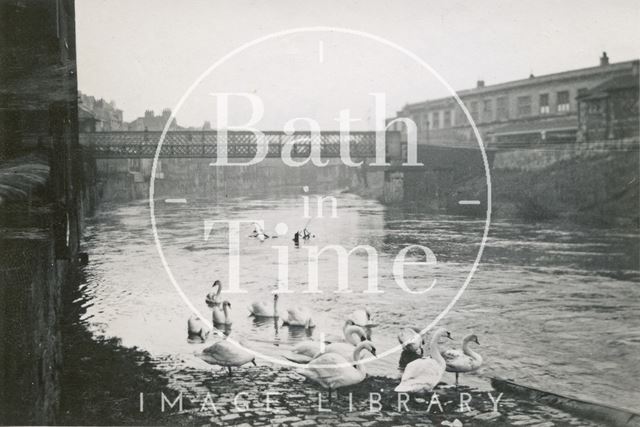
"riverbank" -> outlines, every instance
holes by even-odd
[[[293,370],[264,364],[236,369],[231,377],[218,367],[204,365],[199,369],[176,359],[154,359],[147,353],[134,348],[124,348],[116,338],[95,337],[87,328],[90,319],[84,319],[86,302],[80,289],[66,295],[67,308],[62,334],[65,365],[61,377],[61,407],[57,422],[64,425],[280,425],[294,426],[317,425],[369,426],[376,425],[413,425],[418,426],[453,425],[457,419],[464,425],[527,425],[541,427],[560,425],[594,426],[603,424],[586,420],[538,401],[496,391],[480,391],[462,385],[458,388],[443,384],[434,393],[408,398],[393,391],[398,381],[382,377],[368,377],[363,383],[342,391],[329,402],[326,393]]]

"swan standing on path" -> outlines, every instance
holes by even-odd
[[[229,341],[225,338],[204,349],[201,353],[195,355],[207,363],[214,365],[226,366],[230,377],[232,374],[231,367],[243,365],[250,362],[256,365],[254,355],[246,350],[238,343],[233,343]],[[226,321],[229,321],[229,309],[230,305],[227,300],[223,304]]]
[[[446,372],[454,372],[456,376],[456,387],[458,384],[458,379],[459,373],[463,373],[475,371],[483,364],[483,360],[482,356],[470,349],[468,344],[473,343],[479,345],[478,337],[474,334],[470,334],[463,339],[462,344],[462,350],[456,349],[447,349],[442,351],[441,353],[446,363]]]
[[[305,368],[299,371],[301,375],[310,380],[329,390],[329,398],[331,398],[331,392],[340,388],[357,384],[363,381],[366,377],[366,372],[360,361],[361,352],[365,349],[373,353],[375,349],[370,341],[362,341],[353,351],[352,356],[352,360],[348,360],[336,353],[325,353],[312,360]],[[353,364],[355,360],[355,367]]]
[[[277,304],[279,298],[278,294],[274,294],[273,301],[273,305],[263,301],[253,302],[249,308],[252,315],[258,318],[268,318],[279,317]]]
[[[213,283],[211,292],[206,296],[205,301],[209,306],[215,306],[219,304],[219,300],[222,289],[221,281],[217,280]]]
[[[445,371],[446,365],[445,361],[441,355],[438,346],[438,340],[444,336],[452,340],[450,333],[443,328],[439,328],[434,334],[429,345],[430,349],[430,358],[426,358],[423,351],[423,357],[412,362],[407,365],[402,376],[401,382],[395,389],[396,392],[408,392],[417,393],[431,391],[440,381]]]
[[[203,321],[199,317],[194,314],[188,320],[188,340],[191,342],[205,342],[208,335],[209,335],[210,331]]]
[[[254,355],[250,353],[237,343],[233,343],[225,339],[223,339],[206,348],[200,353],[195,355],[207,363],[214,365],[220,365],[228,368],[229,377],[232,375],[231,367],[238,367],[250,362],[257,366],[256,364]]]
[[[232,323],[230,318],[229,311],[231,307],[231,303],[226,300],[222,304],[222,308],[218,305],[213,308],[212,318],[214,325],[231,325]]]

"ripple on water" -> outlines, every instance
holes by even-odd
[[[440,324],[452,331],[457,344],[470,331],[479,334],[485,365],[478,377],[496,375],[565,394],[614,403],[632,408],[639,399],[637,355],[640,351],[640,315],[636,306],[640,293],[638,234],[616,229],[602,229],[540,223],[533,224],[494,222],[481,265],[464,295]],[[425,326],[445,307],[466,277],[477,252],[485,221],[388,209],[379,203],[340,193],[340,218],[314,219],[310,225],[317,238],[295,250],[289,238],[260,243],[246,238],[251,227],[241,228],[240,285],[251,291],[248,295],[226,295],[232,304],[232,336],[250,343],[252,348],[277,357],[303,339],[339,338],[344,319],[354,308],[367,305],[378,324],[371,333],[379,353],[398,344],[395,336],[400,326]],[[173,371],[177,359],[197,369],[204,368],[192,354],[208,344],[190,345],[185,340],[186,321],[190,313],[173,288],[158,258],[150,229],[148,206],[142,202],[129,205],[107,207],[87,225],[84,244],[90,254],[83,291],[87,312],[83,318],[96,334],[121,338],[123,345],[139,347],[149,352],[160,366]],[[306,225],[298,199],[251,200],[230,198],[216,205],[206,201],[190,201],[188,207],[158,204],[156,210],[159,233],[167,261],[186,295],[204,315],[211,316],[203,298],[216,277],[228,284],[226,229],[216,228],[206,243],[202,238],[204,219],[264,219],[267,230],[284,220],[291,230]],[[307,246],[371,244],[378,252],[382,296],[361,294],[367,286],[367,263],[363,253],[353,254],[350,266],[351,294],[336,294],[338,276],[334,256],[326,253],[319,260],[321,294],[303,293],[308,284]],[[284,327],[278,322],[251,318],[246,307],[253,300],[270,301],[277,277],[277,259],[273,244],[289,246],[289,287],[296,293],[280,295],[281,306],[304,305],[314,309],[317,327],[312,331]],[[437,286],[425,295],[409,295],[395,284],[391,267],[395,255],[408,243],[430,246],[438,258]],[[368,371],[375,375],[397,376],[398,353],[370,364]],[[413,289],[422,289],[432,278],[416,268],[407,268],[407,284]]]

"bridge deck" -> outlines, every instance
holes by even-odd
[[[155,156],[162,132],[104,132],[80,133],[80,144],[97,158],[151,158]],[[292,144],[291,157],[304,159],[310,155],[312,142],[320,145],[321,158],[340,157],[340,132],[331,132],[322,132],[316,140],[308,133],[296,133],[289,135],[282,132],[264,132],[267,149],[267,157],[281,157],[285,144]],[[160,158],[217,158],[219,141],[218,131],[171,131],[166,134],[159,154]],[[227,139],[227,158],[253,158],[257,151],[256,136],[250,132],[229,131]],[[349,132],[349,154],[353,158],[375,157],[375,132]],[[391,141],[389,134],[397,134],[395,140],[399,139],[399,132],[387,132],[387,141]]]

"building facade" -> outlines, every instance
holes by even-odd
[[[117,108],[114,101],[109,102],[103,99],[97,99],[93,96],[90,96],[79,92],[79,112],[81,121],[88,115],[93,116],[94,120],[95,131],[117,131],[126,130],[123,120],[123,111]]]
[[[612,78],[584,93],[578,96],[579,136],[581,140],[586,141],[609,139],[621,139],[638,137],[640,133],[640,116],[639,101],[640,97],[638,72]]]
[[[129,123],[127,127],[129,131],[162,131],[171,116],[171,110],[167,108],[162,111],[162,113],[156,116],[153,110],[146,110],[144,116],[136,119]],[[169,129],[172,130],[176,130],[180,128],[177,123],[176,119],[173,119]]]
[[[485,85],[484,81],[478,81],[475,88],[457,92],[476,125],[485,145],[490,147],[527,146],[534,144],[580,140],[578,117],[579,97],[588,93],[610,79],[637,74],[640,60],[611,63],[604,52],[598,66],[541,76],[492,85]],[[393,122],[395,118],[411,118],[417,125],[419,144],[450,146],[472,146],[476,144],[476,139],[468,117],[452,96],[406,105],[394,118],[386,120],[392,130],[407,131],[401,121]]]

